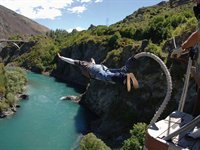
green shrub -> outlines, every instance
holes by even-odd
[[[108,29],[108,27],[106,26],[101,26],[103,25],[99,26],[101,25],[98,26],[94,28],[96,29],[92,30],[92,34],[99,36],[101,36],[105,34]]]
[[[149,42],[148,46],[147,46],[149,51],[152,53],[157,54],[155,55],[161,56],[162,51],[160,46],[157,45],[151,42]]]
[[[123,146],[123,150],[142,150],[142,146],[141,145],[137,139],[133,138],[134,139],[126,139],[128,140],[124,141]]]
[[[9,104],[6,103],[5,100],[1,100],[0,103],[0,112],[1,112],[9,108]]]
[[[0,95],[1,97],[4,96],[6,89],[5,90],[6,84],[6,82],[5,71],[3,63],[0,63]]]
[[[37,68],[40,72],[47,71],[52,71],[53,69],[53,61],[56,55],[59,50],[59,47],[55,44],[53,40],[47,37],[41,36],[36,36],[34,37],[30,40],[36,44],[30,48],[29,52],[22,55],[16,58],[14,61],[18,63],[19,65],[29,69]],[[53,36],[52,34],[51,36]]]
[[[93,133],[88,133],[90,134],[85,135],[82,139],[80,143],[80,149],[83,150],[112,150],[107,146],[106,145],[102,140],[101,140],[96,137]]]
[[[195,30],[197,25],[196,19],[194,17],[189,19],[188,19],[186,23],[182,24],[177,27],[176,28],[173,32],[172,35],[175,36],[179,36],[184,33],[192,30]]]
[[[147,125],[144,123],[138,123],[134,125],[132,130],[130,130],[131,137],[123,142],[123,146],[122,149],[125,150],[142,150],[143,148],[145,138],[146,128],[147,130]]]
[[[149,39],[151,39],[153,43],[159,43],[171,36],[171,27],[170,23],[166,22],[164,16],[159,16],[155,18],[150,22],[150,23],[148,28],[147,28],[145,32],[145,36]]]
[[[121,36],[126,38],[130,38],[130,39],[134,38],[134,35],[136,31],[136,29],[132,27],[127,28],[129,27],[125,28],[124,28],[121,30],[120,31]]]
[[[15,95],[14,97],[13,93],[7,93],[6,96],[6,102],[9,106],[13,106],[15,104],[16,100]]]
[[[24,92],[23,91],[23,88],[26,84],[27,82],[26,73],[21,69],[17,67],[16,68],[12,67],[6,67],[6,75],[5,73],[6,79],[6,93],[12,93],[14,95],[20,93]]]
[[[122,53],[123,52],[122,49],[115,49],[107,53],[107,55],[104,61],[107,62],[105,61],[112,60],[113,64],[112,67],[115,67],[119,65],[121,57],[120,59],[120,56]]]
[[[121,36],[119,32],[116,32],[112,37],[111,35],[111,39],[110,37],[108,44],[110,45],[108,46],[114,47],[117,41],[117,40],[121,38]]]

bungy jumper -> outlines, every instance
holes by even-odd
[[[178,110],[173,112],[167,117],[163,120],[157,121],[167,104],[170,99],[172,90],[172,82],[170,74],[167,68],[163,62],[158,57],[151,54],[145,53],[140,53],[135,56],[136,59],[141,58],[139,57],[145,56],[143,57],[149,56],[151,57],[159,63],[164,72],[166,76],[167,82],[167,93],[163,102],[158,110],[155,114],[149,125],[146,133],[146,137],[144,146],[143,150],[200,150],[200,139],[198,139],[188,138],[188,133],[193,130],[200,125],[200,115],[194,118],[192,115],[183,112],[183,110],[187,93],[188,89],[189,80],[191,67],[192,67],[192,61],[196,61],[194,60],[197,59],[197,53],[194,49],[189,50],[190,55],[187,68],[185,80],[183,89],[179,104]],[[174,41],[175,49],[172,53],[172,54],[176,54],[178,57],[182,53],[181,49],[176,48],[175,39]]]

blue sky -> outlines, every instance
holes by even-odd
[[[81,30],[86,29],[92,24],[95,25],[110,25],[119,21],[123,19],[127,16],[131,14],[139,8],[154,5],[162,1],[163,0],[144,0],[146,1],[138,0],[0,0],[0,4],[18,13],[36,21],[37,22],[53,30],[58,29],[62,29],[66,30],[70,32],[73,29]]]

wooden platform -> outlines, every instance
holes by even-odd
[[[187,137],[186,135],[188,132],[183,133],[171,139],[171,141],[167,141],[163,140],[163,138],[177,130],[184,125],[189,122],[193,119],[193,116],[190,115],[182,112],[173,112],[173,113],[163,120],[159,121],[148,128],[145,143],[145,147],[149,150],[194,150],[200,150],[200,139],[195,139]]]

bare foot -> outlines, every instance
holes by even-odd
[[[130,74],[127,74],[126,84],[127,86],[127,91],[130,92],[131,90],[131,88],[130,77],[131,79]]]
[[[130,92],[131,90],[131,84],[134,84],[133,85],[134,89],[138,89],[139,87],[139,86],[138,82],[133,73],[128,73],[127,76],[126,83],[127,87],[127,91]],[[132,83],[131,83],[131,82],[132,82]]]
[[[130,73],[130,78],[131,78],[134,89],[138,89],[139,87],[139,86],[138,82],[133,73]]]

